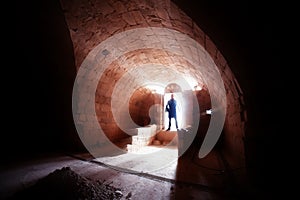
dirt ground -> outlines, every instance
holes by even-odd
[[[15,194],[11,199],[44,199],[48,200],[52,199],[77,200],[85,199],[92,200],[116,200],[120,199],[123,195],[120,189],[114,187],[107,184],[102,183],[98,181],[93,181],[81,176],[75,172],[69,167],[65,167],[56,170],[45,177],[41,179],[34,185],[26,189]],[[130,194],[125,198],[130,200]]]

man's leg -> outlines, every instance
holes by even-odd
[[[169,125],[167,131],[169,131],[171,127],[171,117],[169,117]]]
[[[175,118],[176,129],[178,129],[178,125],[177,118],[175,115],[174,120]]]

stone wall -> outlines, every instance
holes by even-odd
[[[230,157],[237,158],[239,166],[243,163],[244,153],[243,141],[245,124],[247,120],[243,98],[243,94],[234,75],[230,69],[227,62],[213,42],[199,27],[196,23],[174,4],[170,1],[164,0],[130,0],[126,1],[118,0],[80,0],[76,1],[66,0],[60,0],[70,32],[73,43],[76,65],[78,71],[87,56],[98,44],[119,33],[129,30],[133,30],[137,28],[156,27],[166,28],[178,31],[188,36],[200,44],[213,60],[221,75],[226,92],[226,99],[220,99],[217,92],[218,88],[215,88],[213,95],[221,102],[226,102],[226,115],[225,124],[223,132],[225,141],[224,150]],[[113,119],[110,110],[111,95],[116,82],[129,70],[148,64],[155,64],[169,67],[183,74],[187,74],[195,77],[201,83],[206,78],[206,84],[214,86],[214,77],[210,75],[210,69],[205,68],[207,57],[197,58],[199,52],[192,47],[178,46],[178,48],[192,57],[199,59],[199,63],[204,70],[200,71],[183,56],[173,54],[165,48],[157,49],[140,49],[129,53],[116,61],[109,64],[110,66],[101,78],[98,84],[96,95],[96,109],[98,120],[110,139],[119,139],[122,135],[119,129]],[[151,34],[139,35],[138,40],[156,43],[160,39]],[[159,67],[148,73],[148,77],[158,76],[155,70],[164,71]],[[121,40],[114,42],[122,48],[128,48],[129,44],[123,44]],[[172,79],[166,75],[165,80]],[[170,39],[166,37],[165,40]]]

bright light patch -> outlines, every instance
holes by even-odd
[[[212,110],[210,109],[208,110],[206,110],[206,114],[211,115],[212,114]]]
[[[152,93],[163,94],[164,94],[164,87],[158,85],[152,84],[148,84],[150,85],[147,85],[144,87],[152,91]]]
[[[202,90],[202,86],[198,85],[196,85],[195,87],[194,85],[194,90],[197,91],[198,91]]]

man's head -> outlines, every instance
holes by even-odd
[[[174,94],[171,94],[171,99],[175,98],[174,97]]]

